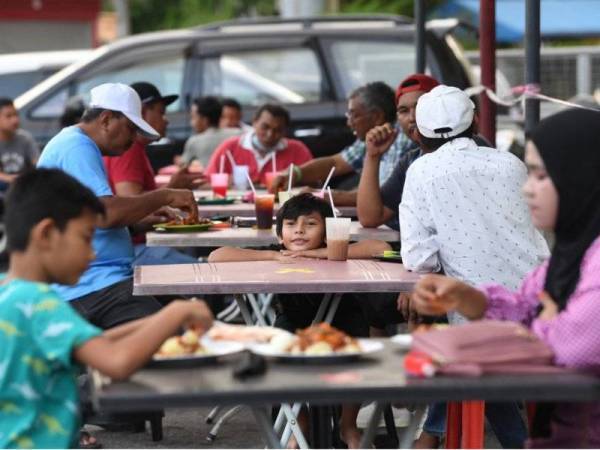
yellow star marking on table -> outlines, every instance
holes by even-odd
[[[4,332],[7,336],[18,336],[22,335],[18,330],[13,324],[9,322],[4,320],[0,320],[0,331]]]
[[[36,373],[36,374],[41,375],[49,373],[49,368],[43,360],[39,358],[35,358],[25,354],[22,358],[22,362],[27,365],[31,367]]]
[[[54,417],[46,414],[41,414],[40,419],[45,425],[48,429],[50,433],[54,434],[58,434],[65,435],[67,434],[66,430],[62,427],[58,420]]]
[[[276,271],[277,274],[298,273],[305,273],[310,274],[316,272],[312,269],[304,268],[284,268]]]
[[[7,414],[11,414],[12,413],[16,414],[20,414],[21,410],[15,403],[9,402],[0,402],[0,412]]]

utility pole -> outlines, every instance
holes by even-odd
[[[130,35],[130,20],[129,7],[128,0],[112,0],[115,10],[117,18],[117,37],[119,38]]]
[[[495,20],[495,0],[480,0],[480,34],[479,38],[480,54],[481,84],[495,92],[496,88],[495,77],[496,68],[495,43],[496,39]],[[480,94],[480,127],[482,135],[495,147],[496,127],[496,105],[490,99],[485,91]]]
[[[540,0],[526,0],[526,19],[525,42],[525,56],[526,60],[525,71],[525,75],[526,85],[540,85],[540,48],[541,44],[540,31]],[[530,133],[540,120],[540,105],[538,99],[528,98],[525,102],[525,132]]]

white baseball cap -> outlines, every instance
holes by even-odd
[[[148,139],[158,139],[161,135],[155,130],[143,119],[141,114],[142,104],[139,96],[136,91],[129,86],[121,83],[106,83],[90,89],[91,99],[89,105],[90,108],[101,108],[122,113],[133,123],[138,127],[138,132]]]
[[[448,138],[456,136],[469,128],[473,121],[475,105],[464,91],[455,87],[451,87],[446,85],[439,85],[419,98],[416,107],[416,122],[419,132],[424,136],[430,138]]]

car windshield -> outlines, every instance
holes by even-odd
[[[382,81],[391,86],[395,86],[408,75],[414,72],[415,64],[415,56],[414,43],[410,42],[388,41],[342,40],[331,42],[329,48],[338,72],[345,97],[348,97],[353,90],[369,82]]]

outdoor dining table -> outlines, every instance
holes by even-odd
[[[198,407],[217,404],[225,406],[242,404],[251,407],[267,445],[272,448],[280,448],[283,444],[274,431],[267,408],[272,405],[296,402],[307,402],[317,405],[328,405],[352,402],[373,401],[377,404],[363,437],[362,448],[369,447],[384,404],[395,402],[423,404],[438,401],[484,400],[489,401],[554,401],[587,402],[600,400],[600,380],[594,376],[574,373],[522,375],[486,375],[479,377],[444,376],[420,379],[407,377],[403,370],[402,360],[404,353],[387,340],[383,340],[385,348],[379,353],[352,362],[332,364],[288,364],[270,361],[265,374],[241,380],[232,377],[232,369],[237,357],[227,357],[215,365],[182,369],[142,369],[128,380],[103,384],[98,377],[93,377],[92,396],[95,406],[104,411],[133,411],[153,408]],[[330,423],[315,422],[312,446],[318,448],[332,448]],[[410,447],[420,414],[415,414],[402,441],[402,447]]]
[[[274,245],[278,243],[274,228],[270,230],[260,230],[248,227],[231,227],[199,232],[147,232],[146,237],[146,245],[151,247],[158,246],[181,247],[217,247],[224,246],[257,247]],[[399,232],[384,225],[377,228],[363,228],[359,222],[352,221],[350,232],[350,241],[358,241],[372,239],[394,243],[399,241]]]
[[[272,261],[235,262],[150,266],[136,266],[134,276],[134,294],[143,295],[180,295],[233,294],[245,322],[251,324],[267,325],[266,313],[271,305],[267,302],[261,304],[254,294],[324,293],[324,297],[312,322],[326,322],[331,323],[344,293],[393,292],[410,292],[420,275],[406,271],[402,264],[367,260],[330,261],[307,258],[299,258],[287,263]],[[299,405],[294,405],[292,409],[287,405],[282,405],[282,413],[287,417],[286,433],[289,427],[297,438],[302,435],[300,430],[292,425],[291,414],[296,412]],[[327,413],[316,413],[321,417],[327,417]],[[246,298],[250,307],[246,303]]]

